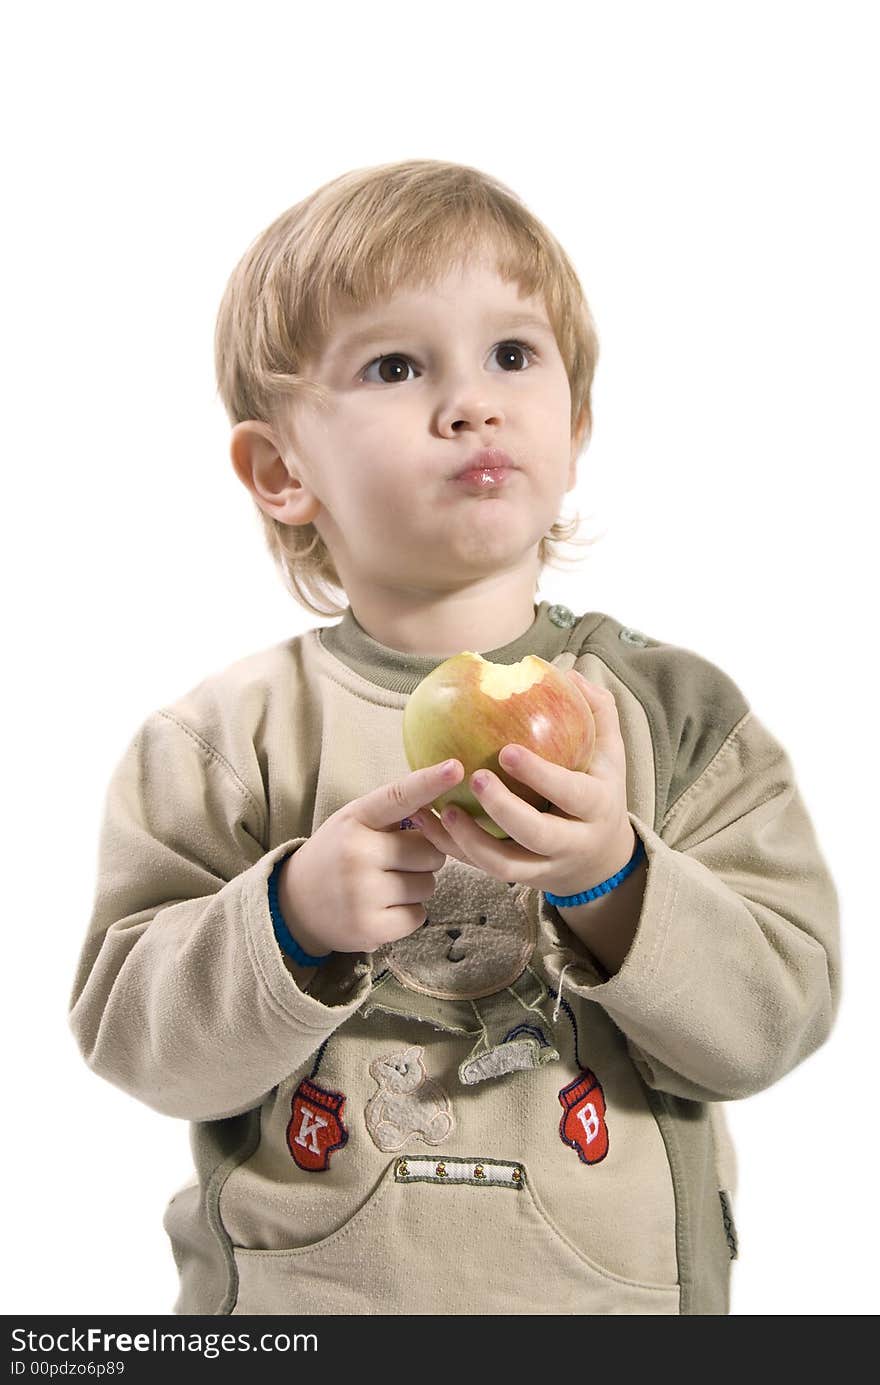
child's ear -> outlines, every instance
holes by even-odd
[[[286,524],[297,525],[311,522],[320,510],[320,501],[299,474],[295,459],[288,449],[285,459],[277,436],[269,426],[259,421],[247,420],[234,425],[230,439],[230,455],[236,475],[268,516]]]

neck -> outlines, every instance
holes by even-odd
[[[477,652],[498,648],[514,641],[526,632],[535,620],[537,598],[534,567],[526,571],[505,574],[475,583],[454,592],[441,592],[412,588],[390,588],[362,585],[348,591],[352,614],[365,632],[379,644],[406,653],[444,658],[468,649]]]

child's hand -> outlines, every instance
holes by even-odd
[[[547,799],[552,807],[542,813],[508,790],[494,773],[482,770],[468,784],[490,818],[511,837],[509,842],[495,838],[461,809],[444,809],[442,823],[429,811],[420,812],[415,824],[441,852],[481,869],[499,880],[523,884],[563,896],[579,893],[609,878],[629,862],[637,841],[627,814],[625,751],[613,694],[590,683],[574,670],[567,671],[590,706],[596,722],[597,740],[588,772],[573,771],[551,763],[524,746],[504,746],[498,758],[506,772]]]
[[[314,834],[288,857],[279,874],[279,905],[291,935],[311,957],[331,952],[371,952],[384,943],[404,938],[422,925],[427,915],[423,905],[436,888],[434,874],[445,864],[446,854],[417,832],[400,830],[420,807],[427,812],[432,801],[464,779],[464,768],[459,760],[424,767],[349,802],[323,822]]]

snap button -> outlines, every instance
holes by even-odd
[[[550,621],[560,628],[567,629],[572,627],[576,623],[577,618],[573,612],[565,606],[560,604],[555,604],[548,609],[548,617]]]
[[[619,639],[628,644],[640,647],[647,647],[649,641],[643,634],[636,630],[629,628],[622,628],[619,633]]]

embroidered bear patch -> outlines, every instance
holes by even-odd
[[[382,945],[372,954],[376,974],[387,967],[402,985],[415,992],[442,999],[476,999],[501,992],[522,974],[534,952],[538,935],[537,912],[533,891],[515,882],[499,882],[481,870],[449,858],[439,872],[423,926],[403,938]]]
[[[365,1109],[365,1120],[371,1136],[378,1148],[384,1151],[398,1150],[412,1137],[435,1146],[448,1138],[454,1124],[449,1097],[439,1083],[428,1076],[422,1059],[423,1049],[417,1046],[379,1057],[370,1064],[370,1072],[379,1088],[369,1100]]]

